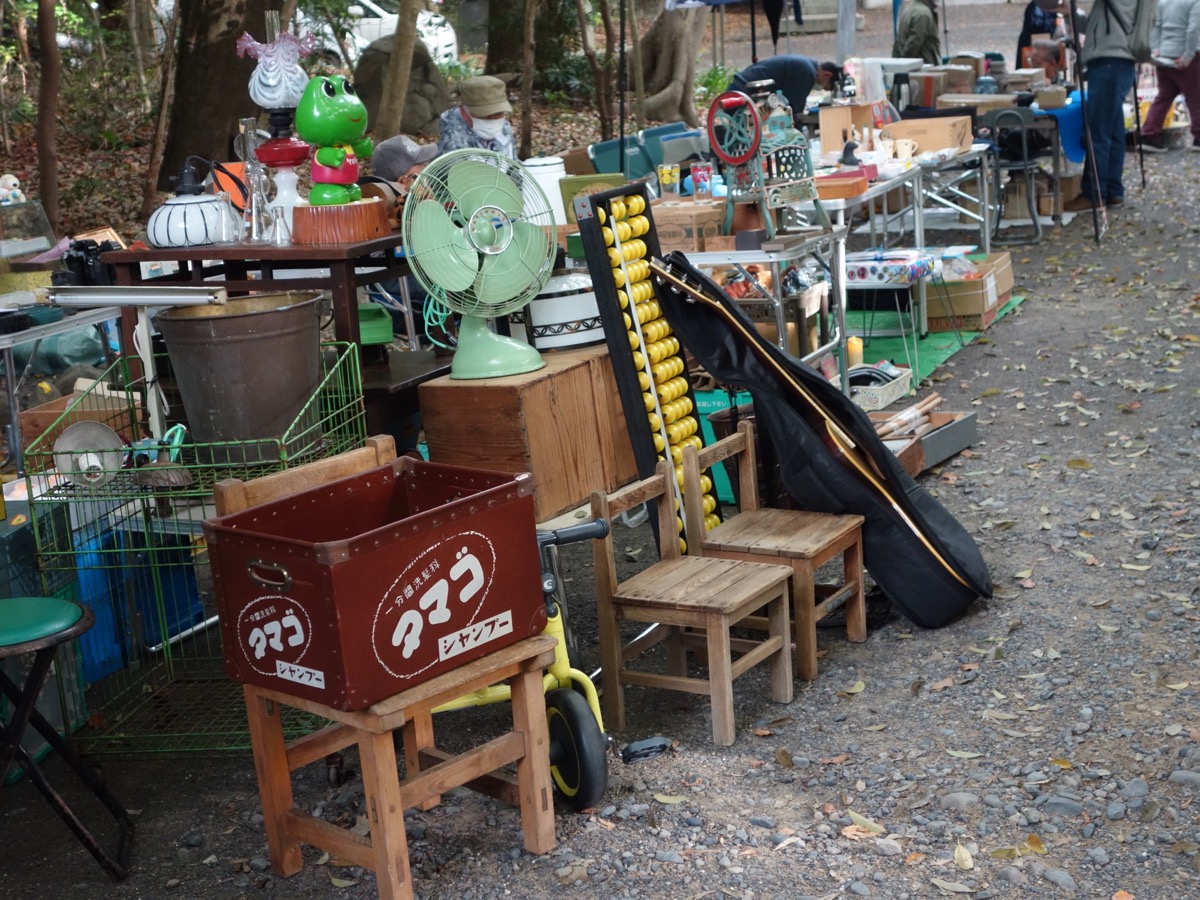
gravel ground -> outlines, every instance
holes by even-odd
[[[1147,159],[1147,189],[1133,189],[1102,243],[1093,243],[1090,222],[1078,219],[1036,246],[1012,248],[1018,287],[1030,300],[953,358],[921,391],[938,390],[949,408],[977,411],[980,441],[922,480],[976,536],[992,569],[998,592],[946,628],[927,632],[877,606],[868,642],[850,645],[837,630],[821,631],[821,676],[785,707],[768,702],[763,679],[753,672],[737,682],[738,741],[728,750],[711,746],[706,705],[691,697],[630,688],[630,719],[617,744],[661,734],[677,742],[674,751],[630,765],[610,757],[610,787],[601,805],[589,815],[558,809],[558,849],[540,858],[522,852],[517,812],[468,792],[454,791],[433,812],[407,814],[414,887],[421,898],[785,898],[858,896],[894,900],[955,895],[974,897],[1182,898],[1200,896],[1200,711],[1198,703],[1200,448],[1200,290],[1195,253],[1200,154],[1179,152]],[[116,792],[138,811],[135,871],[128,881],[112,886],[24,782],[4,791],[0,819],[4,845],[3,892],[7,897],[374,897],[374,876],[306,850],[304,872],[285,881],[270,873],[252,763],[243,759],[105,760],[105,771]],[[321,765],[299,775],[298,804],[352,828],[364,811],[360,778],[330,789]],[[585,661],[595,661],[589,554],[582,548],[563,556]],[[647,558],[645,528],[617,532],[624,563]],[[461,714],[462,734],[492,726],[496,709]]]

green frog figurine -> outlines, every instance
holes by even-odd
[[[313,186],[309,194],[309,204],[316,206],[338,205],[361,200],[361,191],[357,183],[359,175],[359,161],[370,157],[373,147],[371,139],[364,136],[368,124],[366,108],[349,80],[340,75],[314,77],[308,82],[296,110],[295,131],[302,139],[316,147],[311,168]]]

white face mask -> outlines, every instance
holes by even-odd
[[[476,118],[473,122],[472,128],[477,135],[484,140],[493,141],[497,140],[501,135],[506,122],[505,118],[490,119]]]

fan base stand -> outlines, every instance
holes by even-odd
[[[487,326],[487,320],[479,317],[463,315],[458,330],[458,346],[451,364],[450,378],[463,380],[499,377],[528,373],[545,367],[546,363],[537,350],[523,341],[491,332]]]

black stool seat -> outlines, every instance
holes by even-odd
[[[12,703],[13,711],[7,722],[0,722],[0,789],[14,761],[20,765],[34,785],[93,856],[117,881],[127,876],[132,843],[133,824],[122,804],[110,793],[95,771],[87,765],[57,731],[36,709],[36,703],[50,671],[57,647],[87,631],[95,621],[92,612],[76,603],[53,597],[0,598],[0,659],[34,652],[33,663],[20,688],[0,667],[0,691]],[[120,830],[117,853],[109,855],[48,781],[32,756],[21,744],[29,725],[63,758],[114,817]]]

